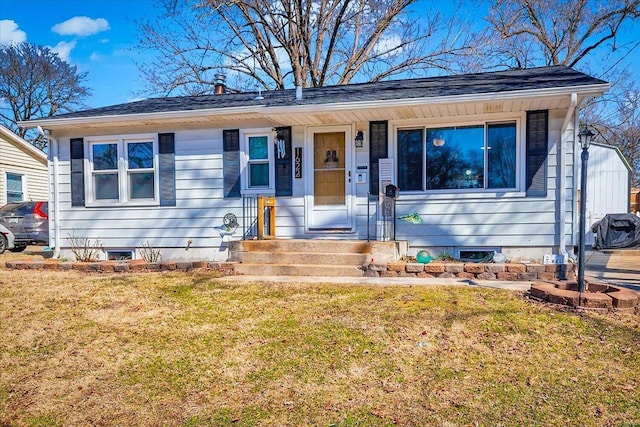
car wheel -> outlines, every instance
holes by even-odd
[[[8,242],[5,236],[0,234],[0,254],[4,253],[8,245]]]
[[[12,252],[21,252],[25,250],[26,248],[26,246],[14,246],[14,248],[10,249],[8,249]]]

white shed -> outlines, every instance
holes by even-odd
[[[603,218],[606,214],[627,213],[630,205],[631,167],[618,148],[611,145],[592,143],[589,149],[589,159],[587,171],[587,188],[586,221],[587,232],[585,238],[585,243],[589,248],[594,242],[594,234],[590,232],[591,226]]]

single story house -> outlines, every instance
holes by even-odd
[[[46,154],[4,126],[0,125],[0,206],[15,201],[48,200],[49,195],[48,180],[48,162]]]
[[[228,240],[255,236],[256,197],[275,202],[271,232],[278,239],[391,239],[407,241],[410,254],[422,249],[459,256],[478,251],[500,251],[510,258],[534,258],[572,250],[578,221],[576,199],[579,173],[578,110],[585,99],[602,95],[610,87],[606,82],[561,65],[529,69],[252,93],[229,93],[220,79],[215,95],[149,99],[29,121],[21,125],[44,128],[52,139],[50,152],[54,229],[51,245],[64,253],[70,251],[70,236],[100,242],[106,257],[139,256],[142,245],[160,249],[164,259],[226,260]]]

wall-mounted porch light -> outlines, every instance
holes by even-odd
[[[356,134],[356,136],[354,140],[355,146],[357,148],[362,148],[364,144],[364,132],[360,130],[358,130]]]
[[[436,147],[440,147],[444,146],[446,142],[445,139],[441,138],[434,138],[432,141],[433,145]]]

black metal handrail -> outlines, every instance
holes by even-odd
[[[257,238],[258,234],[257,232],[258,222],[258,196],[243,196],[242,203],[243,201],[242,224],[242,236],[243,240]]]

